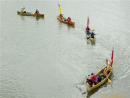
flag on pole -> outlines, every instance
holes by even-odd
[[[60,14],[61,14],[62,9],[61,8],[59,4],[58,3]]]
[[[89,18],[88,16],[87,22],[87,26],[89,26]]]
[[[111,60],[111,66],[113,63],[113,58],[114,52],[114,48],[112,48]]]

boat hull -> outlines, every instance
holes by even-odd
[[[44,17],[44,14],[31,14],[23,13],[19,11],[17,11],[17,14],[19,14],[23,16],[33,16],[40,17]]]
[[[87,92],[90,93],[90,92],[104,84],[109,78],[112,72],[112,70],[110,70],[110,71],[106,78],[105,79],[94,86],[92,87],[89,86],[89,83],[87,87]],[[102,74],[103,70],[108,66],[105,67],[99,71],[96,75],[103,74],[103,72]]]
[[[86,32],[85,32],[87,39],[89,39],[94,42],[95,42],[95,38],[90,38],[92,37],[88,36]]]
[[[65,21],[60,18],[59,17],[58,15],[57,18],[57,19],[62,22],[67,24],[72,25],[74,26],[75,24],[75,22],[69,22]]]

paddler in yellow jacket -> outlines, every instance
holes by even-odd
[[[26,11],[24,11],[25,9],[24,5],[21,9],[21,12],[26,13]]]
[[[60,13],[59,18],[61,18],[62,20],[63,16],[62,13],[61,15]]]

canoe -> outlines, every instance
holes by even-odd
[[[85,32],[87,39],[89,39],[94,42],[95,42],[95,38],[91,38],[89,35],[88,36],[86,32]]]
[[[90,87],[89,83],[87,86],[87,92],[89,93],[93,90],[99,87],[105,83],[109,78],[112,72],[112,66],[111,69],[109,73],[104,80],[100,82],[92,87]],[[99,71],[96,75],[103,74],[103,70],[108,66],[105,66],[104,68]]]
[[[18,14],[25,16],[33,16],[40,17],[44,17],[44,14],[29,14],[29,12],[25,13],[23,13],[19,11],[17,11],[17,15]]]
[[[67,24],[72,25],[74,26],[75,24],[76,23],[71,21],[69,22],[65,21],[58,17],[60,16],[57,16],[57,18],[57,19],[62,22]]]

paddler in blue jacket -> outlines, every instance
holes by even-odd
[[[87,35],[90,36],[90,30],[89,26],[86,27]]]
[[[91,36],[91,38],[94,38],[94,33],[92,31]]]

